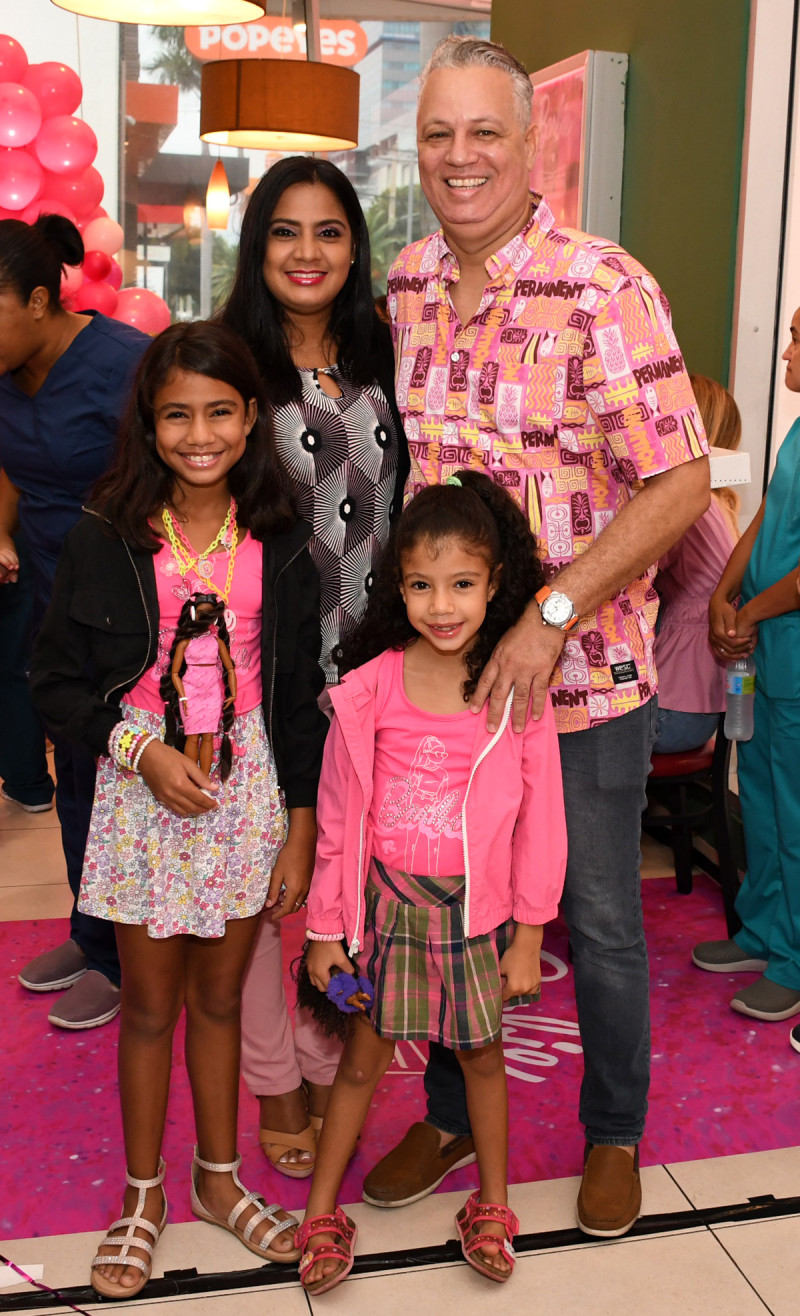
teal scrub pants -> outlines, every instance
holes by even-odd
[[[744,926],[735,934],[736,943],[753,956],[767,961],[766,978],[791,990],[800,990],[800,700],[770,698],[757,688],[754,708],[755,729],[753,739],[738,745],[738,779],[747,854],[748,869],[735,905]]]

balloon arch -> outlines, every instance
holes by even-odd
[[[76,71],[57,61],[30,64],[23,46],[11,36],[0,34],[0,219],[14,218],[33,224],[41,214],[54,213],[68,217],[82,233],[86,253],[82,266],[63,268],[62,297],[67,309],[78,311],[95,310],[154,335],[169,325],[171,316],[165,301],[152,291],[137,287],[122,288],[123,270],[116,258],[123,246],[123,229],[101,206],[105,183],[93,163],[97,153],[97,138],[90,125],[75,115],[84,91]]]

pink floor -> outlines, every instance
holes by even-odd
[[[641,1151],[644,1165],[793,1146],[797,1141],[797,1087],[800,1057],[788,1047],[788,1024],[758,1024],[732,1012],[726,1003],[735,989],[751,979],[704,973],[690,965],[690,949],[695,941],[724,935],[720,896],[709,879],[699,877],[692,897],[677,896],[673,879],[648,879],[644,884],[645,915],[650,947],[653,1027],[653,1078],[647,1135]],[[0,982],[0,1004],[5,1052],[0,1114],[0,1236],[14,1237],[100,1230],[119,1213],[124,1164],[115,1079],[117,1023],[86,1033],[67,1033],[47,1025],[48,996],[35,996],[18,987],[16,975],[31,956],[64,938],[67,925],[56,920],[0,924],[3,973]],[[557,923],[548,931],[543,998],[540,1005],[506,1015],[506,1050],[511,1106],[510,1178],[513,1183],[579,1174],[583,1147],[576,1117],[581,1058],[564,927]],[[358,1200],[363,1174],[422,1111],[423,1050],[404,1042],[382,1085],[343,1188],[342,1201]],[[193,1134],[188,1085],[180,1059],[176,1059],[165,1142],[171,1220],[191,1220],[187,1185]],[[308,1184],[284,1179],[267,1166],[256,1143],[256,1102],[241,1088],[240,1141],[245,1184],[291,1207],[303,1206]],[[472,1166],[445,1181],[447,1190],[475,1186]],[[288,962],[300,939],[300,927],[286,937]]]

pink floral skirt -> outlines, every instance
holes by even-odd
[[[157,802],[140,775],[121,769],[107,756],[99,760],[95,797],[79,898],[80,910],[110,921],[146,926],[154,939],[189,934],[207,938],[224,936],[226,920],[250,917],[263,910],[274,865],[286,835],[286,816],[272,753],[265,731],[261,707],[237,717],[233,731],[235,751],[230,777],[219,787],[217,808],[201,816],[181,818]],[[126,720],[163,736],[163,716],[123,705]]]

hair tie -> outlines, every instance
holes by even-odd
[[[453,485],[459,487],[463,487],[462,482],[459,477],[452,475],[445,480],[445,484],[449,485]]]

